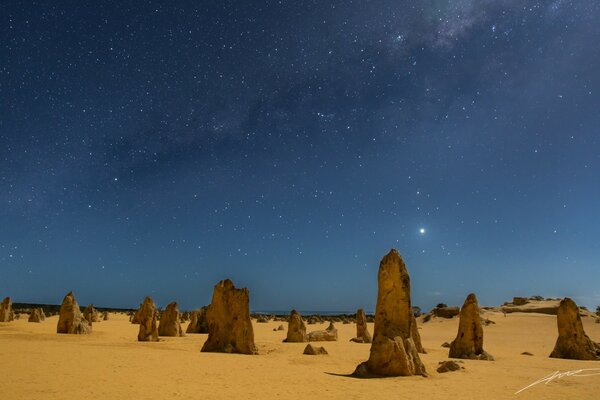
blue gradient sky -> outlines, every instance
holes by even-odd
[[[250,289],[252,309],[374,310],[378,261],[394,246],[403,255],[411,275],[413,304],[427,309],[440,302],[459,305],[472,290],[484,305],[497,305],[517,295],[570,296],[588,308],[600,304],[600,73],[600,3],[593,1],[387,1],[360,2],[232,1],[128,2],[2,2],[0,17],[0,296],[11,295],[14,301],[58,303],[72,289],[81,304],[133,308],[148,294],[161,306],[175,299],[186,309],[209,303],[213,285],[225,276]]]

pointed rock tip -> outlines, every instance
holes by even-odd
[[[470,303],[478,303],[478,301],[476,295],[473,293],[469,293],[465,300],[465,304]]]
[[[218,285],[225,288],[235,288],[234,284],[232,280],[227,278],[228,279],[221,280]]]
[[[578,307],[576,303],[570,298],[568,297],[566,297],[562,299],[559,305],[559,307],[568,307],[578,309]]]

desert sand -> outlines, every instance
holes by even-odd
[[[563,377],[546,384],[539,384],[516,395],[516,391],[554,372],[600,367],[600,362],[557,359],[549,358],[557,337],[556,316],[532,313],[512,313],[505,316],[500,312],[486,311],[484,316],[497,323],[484,327],[485,349],[495,356],[495,361],[461,360],[464,370],[441,374],[436,372],[438,362],[448,359],[448,350],[440,344],[454,340],[458,326],[458,319],[435,318],[425,323],[417,319],[423,344],[428,354],[420,355],[430,377],[415,376],[374,379],[361,379],[345,376],[352,373],[357,365],[368,358],[370,345],[350,342],[357,332],[354,324],[336,324],[339,338],[338,342],[321,342],[329,354],[317,357],[302,354],[307,343],[282,343],[287,331],[274,331],[282,322],[253,323],[258,355],[200,353],[207,334],[188,334],[184,337],[162,337],[160,342],[137,342],[138,325],[130,323],[125,314],[110,314],[109,320],[94,324],[91,335],[56,335],[57,316],[53,316],[38,324],[28,323],[25,317],[0,325],[0,392],[2,399],[154,399],[187,398],[219,399],[268,398],[421,399],[484,399],[599,399],[600,375],[584,377]],[[585,330],[592,340],[600,341],[600,326],[590,317],[582,317]],[[325,329],[329,323],[310,325],[310,329]],[[529,351],[533,356],[520,355]],[[373,323],[367,326],[373,333]]]

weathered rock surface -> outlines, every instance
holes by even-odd
[[[139,324],[142,310],[143,304],[140,304],[139,308],[135,311],[131,317],[131,323],[134,324]]]
[[[351,341],[359,343],[372,343],[372,337],[368,330],[366,315],[363,309],[358,309],[356,313],[356,325],[357,333],[356,337],[351,339]]]
[[[59,319],[57,325],[57,333],[70,334],[89,334],[92,330],[91,324],[84,318],[79,306],[72,292],[69,292],[65,297],[62,302],[59,314]]]
[[[550,357],[557,358],[583,360],[600,360],[600,344],[592,341],[587,335],[584,330],[579,311],[579,309],[574,301],[569,298],[565,298],[560,303],[557,314],[558,337]]]
[[[104,321],[109,320],[109,315],[108,311],[105,311],[103,314],[103,318],[102,318]]]
[[[198,310],[190,312],[190,322],[186,330],[186,333],[208,333],[209,331],[208,325],[208,321],[206,317],[208,308],[206,305]]]
[[[439,373],[443,373],[460,370],[461,368],[464,369],[464,367],[461,367],[459,363],[455,361],[451,360],[447,360],[449,361],[445,361],[439,362],[439,367],[438,365],[437,372]]]
[[[455,340],[451,343],[449,353],[450,358],[474,359],[485,360],[494,360],[491,355],[484,351],[483,346],[483,331],[480,319],[478,302],[475,294],[471,293],[467,297],[460,311],[459,328]]]
[[[180,321],[181,315],[178,307],[178,303],[174,301],[168,304],[161,316],[159,325],[158,330],[158,335],[161,336],[179,337],[184,336]]]
[[[158,328],[157,323],[158,313],[156,306],[151,297],[146,297],[142,305],[139,310],[138,317],[139,315],[139,324],[138,341],[159,341],[158,334]]]
[[[422,344],[418,327],[416,319],[413,312],[413,314],[411,314],[412,319],[411,328],[411,337],[414,343],[418,353],[426,354],[426,352]]]
[[[308,341],[337,341],[338,337],[338,333],[335,327],[331,321],[330,325],[324,330],[313,331],[308,334]]]
[[[410,278],[402,259],[396,250],[392,249],[381,261],[378,274],[378,294],[376,308],[374,334],[368,361],[362,363],[356,368],[354,375],[359,377],[427,375],[425,368],[419,357],[415,344],[411,336],[412,328],[412,310],[410,296]]]
[[[12,301],[10,297],[5,297],[0,305],[0,322],[9,322],[14,320],[14,313],[12,309]]]
[[[31,313],[28,319],[28,322],[32,322],[39,323],[45,321],[45,316],[44,312],[42,308],[34,308]]]
[[[215,285],[211,303],[208,307],[207,316],[209,327],[209,332],[208,337],[201,350],[203,352],[217,352],[251,354],[257,354],[257,350],[254,342],[254,335],[249,310],[249,293],[247,288],[237,289],[231,280],[227,279],[221,281]]]
[[[304,323],[300,314],[296,310],[292,310],[289,319],[287,336],[284,342],[308,342],[308,337],[306,331],[306,327]]]
[[[305,348],[303,354],[308,355],[327,355],[328,353],[324,347],[319,346],[315,346],[309,343]]]

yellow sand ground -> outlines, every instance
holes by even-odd
[[[548,315],[515,313],[504,316],[500,313],[488,312],[486,316],[497,323],[484,328],[484,348],[496,358],[494,362],[465,360],[463,371],[438,374],[436,370],[438,362],[447,359],[448,349],[441,347],[442,342],[454,340],[458,321],[437,319],[419,325],[423,344],[428,353],[422,357],[430,376],[375,379],[356,379],[343,375],[352,373],[357,364],[368,358],[370,345],[348,342],[355,334],[355,324],[336,324],[339,331],[339,341],[321,343],[330,354],[326,356],[307,356],[302,354],[305,343],[284,344],[285,331],[273,331],[281,322],[254,323],[255,338],[260,354],[255,356],[208,353],[201,353],[200,349],[207,335],[191,334],[183,338],[164,338],[158,343],[140,343],[136,341],[138,326],[130,324],[124,314],[110,314],[110,320],[94,324],[92,335],[59,335],[55,333],[57,317],[51,317],[39,324],[27,322],[26,317],[10,323],[0,323],[0,400],[37,399],[330,399],[578,399],[600,399],[600,375],[584,377],[565,377],[533,387],[517,395],[516,391],[555,371],[597,368],[600,374],[600,362],[548,359],[557,335],[556,318]],[[586,316],[583,324],[592,340],[600,341],[600,325]],[[309,330],[324,329],[327,324],[307,326]],[[533,356],[519,355],[525,351],[532,352]]]

